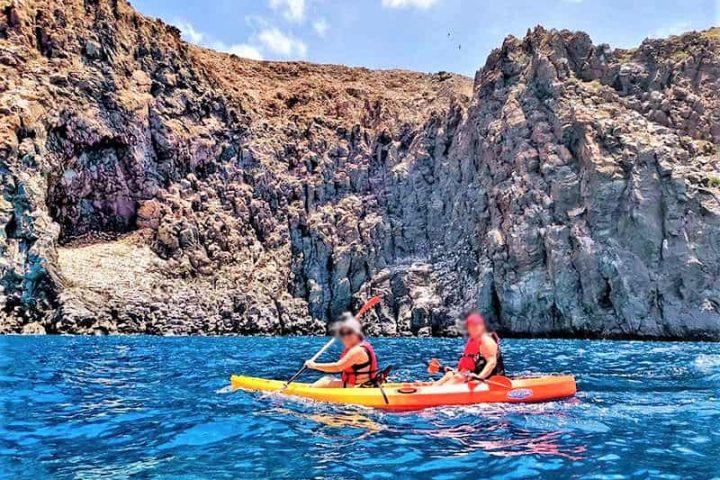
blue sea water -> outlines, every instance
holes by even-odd
[[[580,393],[573,399],[533,405],[484,405],[436,409],[410,413],[386,413],[241,392],[226,392],[230,373],[286,378],[326,339],[316,338],[1,337],[0,342],[0,477],[5,478],[166,478],[326,478],[330,479],[479,478],[720,478],[720,345],[705,343],[660,343],[548,340],[508,340],[503,343],[509,369],[516,373],[571,372],[577,376]],[[398,366],[394,380],[426,379],[426,360],[433,356],[451,360],[461,348],[461,339],[376,339],[380,359]]]

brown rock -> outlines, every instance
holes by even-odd
[[[458,334],[454,321],[467,308],[481,308],[500,330],[518,334],[684,338],[719,338],[720,208],[712,180],[718,173],[720,48],[716,29],[645,42],[633,51],[594,45],[585,33],[535,28],[523,39],[508,37],[472,80],[457,75],[368,70],[300,62],[256,62],[183,44],[175,28],[137,14],[126,1],[94,2],[89,10],[81,0],[67,0],[61,14],[49,0],[27,0],[12,4],[0,20],[0,153],[6,166],[0,175],[0,238],[1,332],[19,331],[36,321],[54,332],[192,334],[323,332],[328,321],[345,309],[355,309],[370,295],[382,292],[386,304],[366,320],[372,332],[397,335]]]
[[[45,327],[41,324],[37,322],[31,322],[23,325],[21,334],[26,335],[44,335],[47,333]]]

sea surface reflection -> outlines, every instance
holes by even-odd
[[[286,378],[301,364],[303,357],[323,344],[323,338],[302,338],[0,337],[0,477],[5,478],[559,478],[720,478],[720,345],[701,343],[600,342],[560,340],[507,340],[505,348],[509,369],[516,373],[572,372],[578,377],[579,393],[575,399],[531,405],[485,405],[432,409],[419,412],[389,413],[353,407],[339,407],[279,396],[228,391],[227,384],[230,373]],[[380,339],[376,341],[381,359],[399,366],[393,380],[426,379],[425,362],[431,356],[452,360],[461,347],[460,339]]]

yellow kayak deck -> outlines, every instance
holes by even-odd
[[[391,410],[415,410],[432,407],[484,403],[529,403],[555,400],[573,396],[577,390],[574,375],[552,375],[548,376],[512,379],[512,388],[491,385],[481,382],[471,382],[463,384],[436,386],[429,382],[389,383],[380,388],[319,388],[306,383],[292,383],[281,393],[291,396],[305,398],[328,403],[354,405]],[[282,390],[285,385],[284,381],[234,375],[230,378],[232,388],[253,391],[273,392]]]

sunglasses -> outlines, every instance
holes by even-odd
[[[338,332],[338,336],[341,337],[347,337],[355,334],[356,333],[350,330],[341,330]]]

